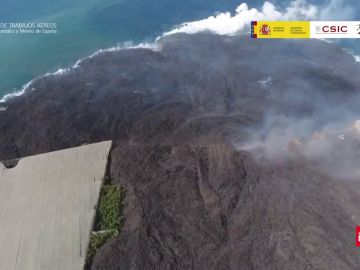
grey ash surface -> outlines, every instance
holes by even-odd
[[[124,187],[126,191],[125,212],[125,223],[122,233],[105,244],[95,256],[92,269],[359,269],[360,255],[355,246],[355,225],[360,222],[358,181],[346,181],[332,176],[303,155],[284,155],[260,159],[250,151],[239,150],[248,142],[265,141],[274,130],[292,131],[290,135],[309,136],[315,131],[349,120],[359,115],[359,68],[353,57],[337,46],[320,41],[278,40],[251,40],[246,37],[226,37],[203,33],[194,35],[176,35],[163,38],[159,42],[162,50],[134,49],[103,53],[83,61],[78,68],[64,75],[46,77],[35,81],[26,94],[5,104],[8,109],[0,114],[0,161],[109,139],[115,140],[110,169],[111,181]]]

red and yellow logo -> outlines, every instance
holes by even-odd
[[[254,38],[310,38],[310,22],[306,21],[302,22],[303,21],[251,21],[251,37]]]
[[[259,29],[259,35],[264,35],[269,36],[271,33],[271,27],[267,24],[262,24]]]

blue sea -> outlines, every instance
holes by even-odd
[[[83,58],[100,49],[115,46],[119,43],[128,42],[138,43],[151,41],[158,36],[183,22],[203,19],[219,12],[234,11],[241,1],[237,0],[156,0],[59,0],[55,1],[41,0],[0,0],[1,4],[0,13],[0,23],[47,22],[54,22],[57,26],[57,34],[0,34],[0,97],[19,88],[28,81],[47,72],[53,72],[61,68],[72,66],[78,59]],[[260,7],[264,2],[260,1],[246,1],[250,7]],[[286,1],[270,1],[280,6],[286,6]],[[320,1],[309,1],[314,4]]]

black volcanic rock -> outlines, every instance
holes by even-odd
[[[354,245],[354,222],[351,218],[354,214],[359,218],[360,211],[350,207],[360,203],[359,186],[351,183],[339,184],[330,178],[318,173],[314,167],[301,161],[288,161],[260,164],[252,159],[251,155],[225,144],[216,144],[205,146],[169,145],[119,144],[112,152],[112,159],[110,168],[112,182],[124,187],[126,191],[125,212],[125,225],[120,236],[111,240],[99,251],[94,260],[92,269],[272,269],[356,269],[360,264],[360,256]],[[349,185],[353,190],[349,192]]]
[[[193,35],[179,34],[162,38],[157,43],[157,50],[141,48],[102,52],[82,61],[76,69],[71,69],[66,74],[46,76],[35,80],[23,96],[12,99],[5,104],[8,110],[0,112],[0,161],[110,139],[115,141],[111,154],[110,175],[113,183],[123,186],[127,193],[125,205],[125,225],[122,233],[105,244],[95,256],[92,269],[359,269],[360,257],[354,244],[355,225],[360,223],[359,201],[360,187],[357,175],[350,180],[343,179],[325,166],[330,164],[335,170],[347,170],[347,163],[357,172],[359,139],[357,134],[350,140],[339,141],[336,136],[318,149],[314,144],[306,145],[312,152],[294,150],[287,144],[295,138],[296,148],[302,148],[301,141],[311,141],[314,132],[342,128],[355,119],[360,119],[359,66],[351,55],[335,45],[318,40],[252,40],[247,37],[229,37],[204,33]]]

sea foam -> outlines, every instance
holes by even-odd
[[[37,80],[47,77],[52,76],[60,76],[65,75],[75,69],[79,68],[84,60],[92,58],[100,55],[107,52],[111,52],[123,50],[128,49],[137,49],[141,48],[148,49],[155,51],[161,51],[161,45],[156,42],[150,43],[142,43],[135,45],[130,44],[128,42],[117,46],[112,47],[105,49],[101,49],[95,52],[89,56],[78,60],[72,67],[68,68],[61,68],[56,71],[52,73],[47,73],[35,78],[23,85],[20,89],[8,94],[4,95],[0,100],[0,104],[5,103],[11,99],[22,95],[29,90],[30,86]]]

